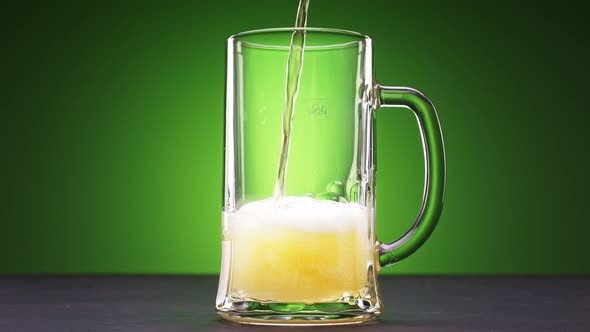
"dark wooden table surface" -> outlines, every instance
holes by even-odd
[[[213,307],[217,286],[217,278],[210,276],[29,276],[0,276],[0,332],[43,331],[121,331],[130,332],[167,331],[273,331],[316,330],[321,328],[292,327],[285,328],[239,325],[222,321],[215,313]],[[590,331],[590,277],[437,277],[397,276],[380,278],[385,306],[381,319],[364,325],[341,327],[321,327],[322,331],[490,331]]]

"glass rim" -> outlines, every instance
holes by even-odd
[[[237,33],[227,38],[227,42],[237,41],[254,46],[265,47],[263,48],[285,49],[289,49],[289,45],[278,45],[269,43],[267,44],[252,43],[241,40],[242,37],[270,34],[280,32],[291,32],[301,30],[305,30],[306,32],[317,33],[324,33],[342,36],[351,37],[350,41],[343,43],[329,44],[318,46],[312,46],[309,48],[323,48],[321,49],[339,47],[362,41],[366,43],[370,43],[371,39],[369,36],[361,33],[350,30],[331,28],[308,27],[304,28],[290,27],[280,27],[278,28],[268,28],[249,30]]]

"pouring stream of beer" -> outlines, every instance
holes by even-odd
[[[295,27],[298,28],[292,34],[287,63],[286,78],[286,90],[285,103],[283,111],[281,153],[279,161],[277,179],[274,190],[274,198],[276,202],[286,195],[286,189],[285,185],[293,120],[295,112],[295,104],[299,88],[301,74],[302,70],[306,33],[305,29],[306,25],[309,0],[300,0],[297,15]]]

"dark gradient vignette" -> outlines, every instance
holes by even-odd
[[[243,1],[201,3],[174,1],[146,3],[57,3],[19,6],[3,10],[0,94],[0,185],[0,273],[215,273],[219,272],[225,63],[225,40],[231,34],[250,29],[293,25],[297,1],[261,1],[254,7]],[[424,91],[436,104],[443,128],[448,158],[447,197],[439,226],[422,249],[403,263],[385,269],[382,273],[461,274],[578,274],[590,272],[585,239],[590,230],[587,210],[588,190],[588,71],[587,22],[584,11],[568,0],[557,5],[543,2],[443,3],[432,1],[415,3],[396,1],[347,2],[326,0],[311,2],[308,25],[349,29],[372,36],[377,80],[384,85],[407,85]],[[377,225],[379,238],[386,242],[401,234],[416,217],[423,188],[423,158],[416,121],[411,113],[378,111]]]

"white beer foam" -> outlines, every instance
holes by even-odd
[[[231,231],[247,231],[251,230],[270,231],[279,227],[311,232],[366,232],[368,228],[368,220],[367,209],[356,203],[344,203],[325,200],[318,200],[308,197],[287,197],[276,203],[272,198],[245,204],[238,211],[231,213],[225,213]]]

